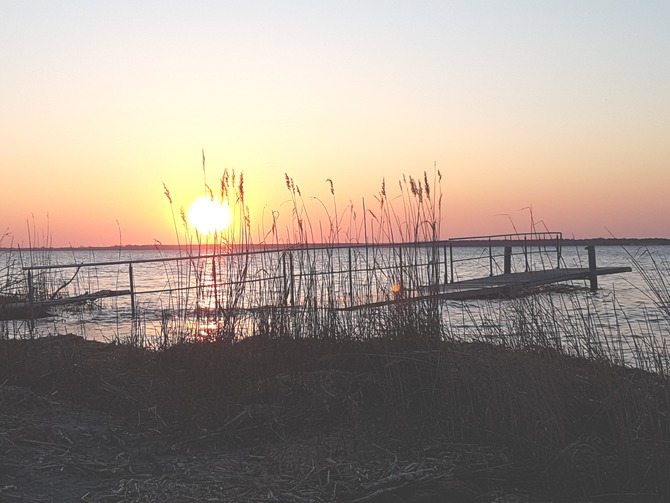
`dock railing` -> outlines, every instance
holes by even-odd
[[[459,268],[467,269],[466,262],[478,261],[478,275],[487,270],[489,275],[561,267],[562,234],[558,232],[533,232],[465,237],[414,243],[340,244],[292,246],[253,246],[214,253],[193,254],[180,249],[177,256],[23,266],[27,279],[27,297],[31,309],[35,304],[54,305],[125,296],[130,297],[130,311],[133,318],[138,312],[138,298],[163,294],[173,297],[170,304],[180,309],[194,309],[225,313],[272,308],[300,308],[353,309],[417,296],[427,288],[460,280]],[[113,286],[103,285],[101,291],[81,293],[82,287],[73,295],[64,288],[86,269],[97,271],[111,267],[117,267],[117,279]],[[69,280],[48,281],[46,289],[40,275],[56,270],[74,270]],[[153,280],[147,284],[146,266],[152,265]],[[477,249],[477,253],[464,253],[466,249]],[[155,276],[161,274],[166,276],[157,280]],[[122,280],[125,273],[128,281]]]
[[[136,315],[138,298],[148,295],[166,293],[170,295],[195,291],[196,295],[190,299],[189,304],[207,305],[208,309],[231,309],[250,310],[268,307],[298,308],[302,306],[315,306],[339,309],[362,305],[384,298],[391,299],[399,295],[407,295],[425,284],[438,284],[448,277],[447,241],[408,243],[308,245],[283,247],[259,246],[206,254],[179,252],[180,256],[142,259],[128,259],[22,266],[27,280],[27,296],[29,304],[54,305],[111,297],[129,296],[132,315]],[[75,278],[91,269],[97,274],[109,267],[121,268],[114,288],[105,286],[103,291],[72,294],[65,286],[71,283],[76,286]],[[160,279],[166,286],[161,288],[147,287],[145,265],[176,263],[176,267],[165,266],[165,278]],[[72,271],[55,280],[56,271]],[[160,268],[154,267],[153,274],[160,274]],[[52,274],[46,281],[43,275]]]
[[[450,273],[449,282],[456,282],[456,270],[459,264],[466,262],[481,261],[481,256],[456,257],[455,247],[482,247],[487,250],[488,268],[489,276],[522,271],[528,272],[539,269],[560,268],[562,261],[562,247],[563,237],[561,232],[546,231],[542,232],[516,233],[481,236],[458,237],[449,239]]]

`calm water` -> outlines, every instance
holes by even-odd
[[[250,258],[232,257],[212,267],[212,260],[134,263],[132,270],[138,317],[133,318],[129,295],[102,299],[83,309],[61,308],[52,310],[55,316],[37,320],[34,326],[24,321],[0,322],[4,336],[42,335],[73,332],[97,340],[121,339],[137,331],[150,338],[165,330],[167,320],[176,313],[216,307],[242,309],[264,305],[317,303],[339,307],[393,298],[393,284],[403,283],[407,285],[443,282],[450,277],[448,249],[416,249],[399,252],[389,249],[342,249],[314,251],[308,257],[295,250],[289,255],[275,252],[255,255]],[[615,341],[625,337],[653,334],[659,341],[670,340],[667,298],[659,303],[653,290],[663,290],[663,286],[650,287],[644,276],[650,274],[652,280],[668,285],[670,272],[670,246],[640,247],[603,246],[596,249],[598,266],[631,266],[634,272],[599,277],[600,290],[594,294],[583,288],[586,282],[575,282],[571,291],[543,295],[551,305],[553,326],[566,324],[566,330],[578,320]],[[448,332],[457,337],[497,337],[502,331],[518,329],[518,309],[547,309],[527,301],[447,301],[442,306]],[[132,250],[72,250],[25,252],[18,258],[16,253],[0,252],[0,279],[5,283],[16,276],[25,277],[19,270],[22,265],[53,265],[148,260],[178,257],[180,251]],[[130,290],[130,267],[125,264],[61,269],[49,273],[34,271],[36,286],[55,296],[70,296],[106,290]],[[500,272],[502,250],[494,249],[495,258],[492,265],[487,248],[454,248],[455,280],[487,276],[493,265],[495,273]],[[562,250],[562,267],[586,267],[588,260],[584,248],[567,247]],[[556,267],[557,255],[552,251],[528,256],[535,268]],[[524,267],[525,255],[514,256],[515,268]],[[399,274],[398,265],[420,264]]]

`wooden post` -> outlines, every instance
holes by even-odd
[[[287,264],[287,260],[288,252],[284,251],[282,258],[282,264],[283,286],[283,300],[282,304],[286,307],[289,296],[289,285]]]
[[[32,307],[34,303],[34,294],[33,277],[32,270],[28,270],[27,283],[28,281],[28,296],[29,304],[32,311]]]
[[[295,301],[294,294],[295,296],[294,287],[294,266],[292,253],[289,252],[290,275],[290,300],[291,306],[295,306]]]
[[[134,279],[132,263],[129,263],[129,280],[130,286],[131,308],[131,316],[134,317],[136,316],[136,303],[135,298]]]
[[[493,264],[492,247],[491,239],[489,236],[488,243],[489,253],[490,273],[491,278],[494,274],[493,268]]]
[[[399,261],[400,265],[399,269],[400,283],[401,288],[404,288],[403,266],[403,264],[402,245],[399,248]]]
[[[214,302],[215,310],[217,313],[217,318],[220,307],[218,295],[217,271],[216,268],[216,257],[212,256],[212,281],[214,298]],[[225,287],[224,290],[225,292]]]
[[[434,240],[431,248],[431,252],[433,264],[433,268],[434,282],[435,286],[439,286],[440,278],[440,270],[439,253],[439,249]]]
[[[372,295],[372,290],[370,277],[369,256],[369,247],[366,241],[365,250],[365,261],[366,281],[367,293],[365,302],[370,302]]]
[[[450,282],[454,284],[454,268],[453,251],[453,247],[451,242],[449,242],[449,247],[450,267]]]
[[[504,274],[510,274],[511,272],[512,247],[510,246],[505,246],[504,251]]]
[[[282,304],[285,305],[288,297],[288,285],[287,276],[286,257],[286,253],[285,251],[281,258],[282,264],[283,287],[283,300]]]
[[[447,249],[446,245],[443,246],[444,260],[444,284],[448,284],[448,272],[447,253]]]
[[[28,283],[28,298],[30,309],[30,326],[31,332],[35,327],[34,302],[35,300],[32,270],[28,270],[28,275],[27,279]]]
[[[364,198],[362,198],[363,212],[365,248],[365,259],[366,283],[367,290],[365,298],[365,302],[370,302],[371,294],[370,270],[369,265],[369,248],[368,243],[367,220],[367,212]]]
[[[530,271],[530,267],[528,257],[527,238],[528,237],[524,236],[524,242],[523,246],[525,261],[525,270],[526,272]]]
[[[349,289],[350,307],[353,307],[353,288],[352,265],[352,250],[351,246],[349,246],[348,251],[348,257],[349,279]]]
[[[556,245],[557,249],[557,264],[556,268],[560,270],[560,266],[562,251],[562,243],[561,238],[558,234],[556,239],[557,243]]]
[[[593,292],[598,291],[598,278],[596,260],[596,254],[594,245],[587,245],[586,249],[588,253],[589,273],[590,287]]]

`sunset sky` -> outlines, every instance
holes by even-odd
[[[332,179],[339,211],[351,203],[374,208],[384,178],[390,196],[399,195],[398,181],[405,175],[433,180],[434,166],[442,173],[443,209],[442,238],[506,232],[529,230],[531,206],[535,220],[570,237],[670,237],[670,4],[667,0],[447,1],[228,2],[224,1],[62,1],[2,0],[0,10],[0,235],[7,233],[0,246],[28,245],[28,228],[42,241],[48,234],[55,246],[174,243],[173,215],[204,193],[201,151],[205,149],[207,181],[215,188],[224,169],[245,173],[245,194],[254,233],[263,234],[273,209],[289,219],[291,211],[284,175],[293,177],[314,217],[333,207],[328,179]],[[172,210],[163,190],[164,182],[173,200]]]

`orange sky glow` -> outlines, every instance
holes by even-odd
[[[42,2],[28,0],[4,5],[0,25],[0,234],[0,246],[105,246],[154,243],[173,244],[181,229],[180,211],[206,193],[205,182],[216,192],[224,171],[242,173],[253,241],[261,241],[271,226],[273,213],[282,219],[281,239],[288,238],[293,205],[284,174],[300,186],[302,202],[314,224],[313,239],[320,240],[336,207],[342,219],[340,240],[359,239],[364,206],[375,213],[383,180],[393,204],[402,205],[400,181],[406,176],[433,181],[438,169],[442,176],[441,238],[531,230],[532,219],[538,228],[562,231],[566,237],[670,237],[670,30],[670,3],[664,1],[524,2],[325,2],[241,2],[236,6],[214,2]]]

